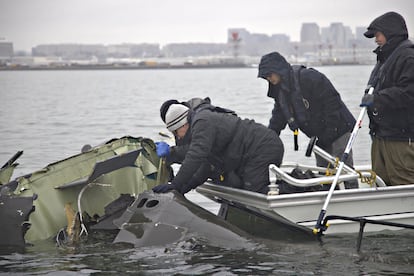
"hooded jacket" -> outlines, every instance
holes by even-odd
[[[328,145],[347,132],[351,131],[355,123],[355,119],[341,99],[339,94],[326,76],[316,70],[311,68],[291,66],[279,53],[273,52],[262,57],[259,67],[258,77],[266,79],[272,73],[276,73],[281,77],[281,81],[276,85],[269,83],[268,96],[274,99],[275,103],[272,112],[272,116],[268,127],[274,130],[279,134],[288,124],[291,129],[299,128],[302,131],[309,137],[317,136],[319,145]]]
[[[404,18],[399,14],[395,12],[388,12],[373,20],[371,24],[367,27],[367,31],[363,34],[368,38],[372,38],[375,36],[375,32],[379,31],[382,32],[387,39],[390,39],[396,36],[401,36],[407,39],[408,37],[408,32]]]
[[[367,31],[364,35],[367,37],[373,37],[378,31],[383,33],[386,38],[386,43],[382,46],[377,47],[374,51],[377,55],[377,64],[371,74],[369,84],[375,85],[374,96],[374,101],[372,106],[368,107],[368,115],[370,119],[370,135],[384,139],[400,141],[411,141],[414,137],[414,46],[408,39],[408,31],[403,17],[397,13],[393,12],[389,12],[375,19],[369,26]]]

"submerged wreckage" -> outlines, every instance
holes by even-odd
[[[157,156],[154,143],[151,139],[128,137],[114,139],[95,147],[85,146],[79,154],[51,164],[40,170],[17,178],[9,182],[14,169],[18,164],[14,163],[23,152],[17,152],[2,168],[0,174],[0,219],[2,223],[0,230],[0,249],[10,251],[24,249],[27,244],[46,239],[55,240],[58,245],[76,245],[81,236],[96,231],[118,231],[113,242],[131,243],[135,246],[157,246],[199,238],[211,245],[235,248],[245,247],[249,245],[247,238],[248,234],[221,218],[193,203],[179,193],[155,194],[151,190],[156,184],[168,182],[172,174],[172,168],[166,166],[162,159]]]
[[[106,206],[124,194],[137,195],[151,188],[161,181],[166,182],[170,176],[170,171],[162,169],[162,162],[156,154],[154,142],[149,139],[129,137],[124,137],[119,139],[114,139],[95,147],[85,146],[80,154],[68,158],[48,165],[42,169],[8,182],[16,165],[15,161],[21,153],[17,154],[6,163],[1,170],[0,179],[2,183],[0,193],[0,218],[3,225],[0,229],[0,247],[24,247],[26,243],[47,239],[56,236],[64,228],[69,236],[74,234],[71,229],[78,223],[83,231],[87,231],[85,224],[95,221],[104,215]]]
[[[331,183],[334,177],[319,175],[325,169],[294,164],[287,167],[313,172],[311,179],[297,179],[283,167],[270,166],[271,178],[270,192],[266,195],[220,186],[207,182],[196,189],[200,193],[221,205],[218,216],[191,202],[179,193],[155,194],[150,189],[156,185],[168,182],[174,173],[156,153],[154,142],[150,139],[127,136],[117,139],[113,139],[96,147],[84,146],[81,153],[48,165],[42,169],[10,181],[17,160],[23,152],[18,152],[0,168],[0,248],[10,250],[22,249],[28,244],[41,240],[55,239],[58,244],[76,243],[81,236],[93,231],[115,231],[117,236],[111,241],[131,244],[137,247],[148,246],[160,246],[196,238],[215,246],[237,248],[250,246],[253,237],[294,241],[315,240],[320,237],[312,231],[317,215],[328,192],[323,186]],[[414,228],[414,185],[387,186],[369,170],[357,170],[345,166],[344,171],[339,177],[341,181],[358,178],[360,185],[356,189],[341,189],[333,191],[331,205],[323,224],[327,233],[359,233],[359,246],[366,223],[368,232],[389,229]],[[335,165],[335,159],[312,143],[306,154],[314,152]],[[291,191],[287,194],[282,191],[286,184]],[[331,225],[328,230],[328,220]]]

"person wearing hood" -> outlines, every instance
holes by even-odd
[[[279,167],[282,162],[284,150],[280,138],[272,131],[260,124],[248,119],[241,119],[233,113],[215,111],[215,108],[204,108],[194,113],[186,105],[179,103],[169,104],[165,114],[165,122],[168,130],[172,132],[179,140],[189,135],[189,146],[181,165],[176,175],[170,183],[157,185],[153,188],[154,192],[163,193],[174,189],[183,194],[204,183],[210,175],[205,170],[216,160],[220,160],[224,178],[221,184],[228,186],[266,194],[268,190],[269,180],[269,165],[274,164]],[[226,176],[228,172],[234,172],[238,182],[233,179],[230,185],[226,181]]]
[[[373,52],[377,55],[377,63],[372,71],[367,87],[374,87],[373,94],[365,94],[362,98],[360,106],[366,106],[370,122],[369,127],[372,140],[371,155],[372,169],[389,185],[410,184],[414,183],[414,58],[414,45],[408,38],[408,31],[404,18],[396,12],[388,12],[373,20],[364,34],[367,38],[374,38],[378,46]]]
[[[262,78],[268,81],[269,84],[267,96],[274,99],[274,105],[271,118],[269,124],[269,128],[273,130],[279,135],[281,131],[288,125],[291,130],[297,135],[298,129],[310,138],[315,136],[318,138],[317,145],[332,155],[340,158],[343,154],[356,121],[351,113],[342,100],[339,94],[328,78],[317,70],[300,65],[292,65],[288,63],[284,57],[277,52],[273,52],[262,56],[258,70],[258,77]],[[317,155],[316,160],[317,166],[324,167],[328,167],[328,162]],[[356,180],[345,182],[345,188],[356,188],[358,184]],[[345,163],[353,168],[353,159],[351,151]]]

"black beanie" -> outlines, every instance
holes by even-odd
[[[160,108],[160,116],[163,122],[165,123],[165,119],[167,111],[170,106],[170,105],[174,104],[178,104],[179,103],[178,101],[174,99],[170,99],[170,100],[165,101]]]

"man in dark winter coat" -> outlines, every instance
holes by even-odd
[[[270,121],[269,128],[273,129],[279,136],[281,131],[288,125],[292,131],[296,131],[300,130],[309,137],[318,136],[317,144],[323,149],[334,156],[341,157],[344,151],[353,128],[355,124],[355,119],[343,102],[339,94],[327,77],[313,68],[307,68],[303,66],[295,65],[291,66],[278,52],[273,52],[262,56],[259,66],[258,77],[265,79],[269,82],[268,97],[273,98],[275,102]],[[317,166],[327,167],[327,161],[316,155]],[[352,188],[357,186],[357,181],[351,181],[344,184],[348,188]],[[353,167],[352,151],[345,163]]]
[[[160,117],[165,124],[166,117],[165,119],[166,113],[170,105],[175,104],[182,104],[186,106],[190,109],[189,116],[191,116],[197,112],[203,109],[209,109],[218,112],[228,113],[230,114],[237,115],[234,111],[212,105],[209,97],[203,98],[193,98],[189,100],[184,102],[180,102],[175,99],[171,99],[166,101],[161,105],[160,112]],[[166,157],[167,164],[180,163],[184,160],[187,151],[189,146],[191,136],[189,131],[185,137],[180,138],[175,136],[176,146],[169,147],[166,143],[162,142],[157,142],[157,152],[160,157]]]
[[[177,137],[173,131],[174,138],[176,145],[170,147],[167,143],[163,142],[157,142],[157,154],[161,157],[165,157],[167,164],[170,165],[174,163],[178,163],[181,164],[184,159],[189,146],[190,133],[188,132],[186,136],[181,138]],[[188,107],[193,112],[199,107],[211,104],[209,98],[202,99],[200,98],[193,98],[188,101],[184,102],[180,102],[175,99],[171,99],[166,101],[161,105],[160,110],[160,117],[165,124],[165,117],[169,107],[173,104],[182,104]]]
[[[206,178],[210,178],[214,183],[234,187],[238,187],[240,184],[240,178],[232,171],[224,173],[221,160],[214,156],[210,156],[208,162],[203,165],[192,178],[188,183],[197,183],[205,181]],[[182,163],[189,148],[191,137],[191,132],[187,131],[184,137],[178,137],[173,131],[174,138],[176,145],[171,146],[165,142],[156,142],[156,152],[159,157],[165,158],[167,165],[175,164],[180,164]],[[189,112],[188,116],[192,117],[196,113],[204,109],[208,109],[213,111],[237,115],[234,111],[212,105],[209,97],[203,98],[193,98],[187,101],[181,102],[175,99],[166,100],[161,106],[160,111],[160,116],[163,122],[166,123],[166,114],[171,104],[182,104],[189,108]]]
[[[233,182],[232,187],[239,188],[261,193],[268,193],[269,173],[268,165],[273,164],[279,166],[282,161],[284,151],[282,142],[276,134],[262,125],[247,119],[243,120],[231,113],[217,112],[208,108],[202,109],[192,114],[190,109],[182,104],[171,104],[165,115],[165,121],[168,129],[181,139],[189,133],[190,137],[190,142],[188,150],[177,174],[170,184],[162,184],[153,188],[153,192],[166,192],[174,189],[183,194],[204,183],[209,175],[198,172],[210,165],[212,160],[221,160],[219,165],[223,172],[224,178],[227,172],[235,172],[239,180],[238,185]],[[203,175],[204,179],[193,177],[197,175]]]
[[[374,38],[378,46],[374,51],[377,55],[377,63],[373,70],[368,84],[375,88],[372,95],[365,94],[361,102],[361,106],[367,106],[368,114],[370,121],[370,134],[372,138],[371,158],[373,170],[389,185],[414,184],[414,146],[413,142],[414,136],[414,44],[408,40],[408,32],[404,18],[400,14],[393,12],[388,12],[372,21],[364,35],[369,38]]]

